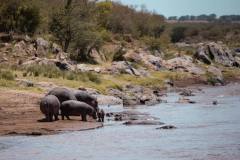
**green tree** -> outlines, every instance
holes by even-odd
[[[72,6],[72,0],[68,0],[65,6],[66,7],[61,8],[57,10],[51,15],[49,24],[49,28],[50,32],[54,35],[58,42],[62,47],[65,52],[67,52],[68,49],[70,44],[75,37],[75,35],[78,29],[78,23],[75,18],[73,12],[74,8]]]
[[[179,42],[179,41],[184,39],[185,37],[185,35],[186,27],[180,26],[176,26],[178,27],[175,27],[172,29],[171,40],[173,43]]]
[[[9,31],[28,33],[34,33],[40,23],[40,17],[39,8],[34,5],[35,4],[30,4],[30,2],[26,0],[23,1],[19,0],[2,0],[1,5],[2,5],[0,11],[0,31],[10,32]]]

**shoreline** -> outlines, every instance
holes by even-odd
[[[34,136],[49,135],[58,134],[63,132],[80,131],[90,130],[99,128],[103,127],[103,124],[98,122],[94,122],[91,118],[89,122],[84,122],[80,121],[81,117],[74,117],[69,121],[63,121],[61,120],[50,123],[48,122],[38,122],[37,120],[41,119],[45,116],[39,111],[39,101],[43,94],[31,93],[23,91],[13,90],[0,89],[0,105],[1,103],[0,110],[0,136],[14,136],[19,135]],[[189,88],[210,86],[203,83],[198,83],[201,81],[194,81],[194,79],[187,79],[176,82],[175,89],[182,88]],[[240,82],[238,78],[235,78],[227,80],[227,84],[235,83],[236,82]],[[167,92],[166,88],[162,92]],[[193,81],[195,83],[189,83]]]

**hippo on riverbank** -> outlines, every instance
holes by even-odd
[[[105,113],[103,109],[102,109],[97,113],[98,117],[98,122],[104,122]]]
[[[61,110],[62,119],[63,121],[65,116],[68,120],[70,120],[69,116],[80,116],[82,117],[82,121],[87,121],[87,115],[88,115],[94,118],[92,119],[97,119],[96,112],[93,107],[83,102],[81,102],[74,100],[70,100],[63,102],[60,108]]]
[[[81,91],[76,91],[74,94],[77,100],[83,102],[84,102],[91,106],[95,109],[95,110],[97,113],[99,109],[98,106],[98,102],[96,98],[92,96],[85,92]]]
[[[77,100],[75,96],[74,97],[74,93],[70,90],[66,88],[62,88],[59,87],[55,88],[50,91],[49,92],[47,95],[55,95],[59,100],[62,105],[62,102],[70,100]]]
[[[43,114],[45,115],[47,123],[48,122],[52,122],[53,120],[53,116],[55,117],[55,121],[59,120],[58,117],[60,105],[60,103],[57,97],[53,95],[49,95],[41,99],[40,105],[40,109]]]

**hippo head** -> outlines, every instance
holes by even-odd
[[[98,110],[98,104],[97,100],[93,100],[92,99],[91,104],[96,110]]]
[[[93,118],[93,119],[97,119],[97,112],[94,110],[91,115]]]

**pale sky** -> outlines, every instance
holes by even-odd
[[[114,1],[119,1],[123,3],[123,4],[132,5],[136,5],[141,6],[142,4],[146,6],[148,10],[152,11],[156,11],[157,13],[162,14],[167,17],[172,16],[192,15],[209,14],[214,13],[218,15],[218,16],[223,15],[237,14],[240,15],[240,0],[116,0]]]

